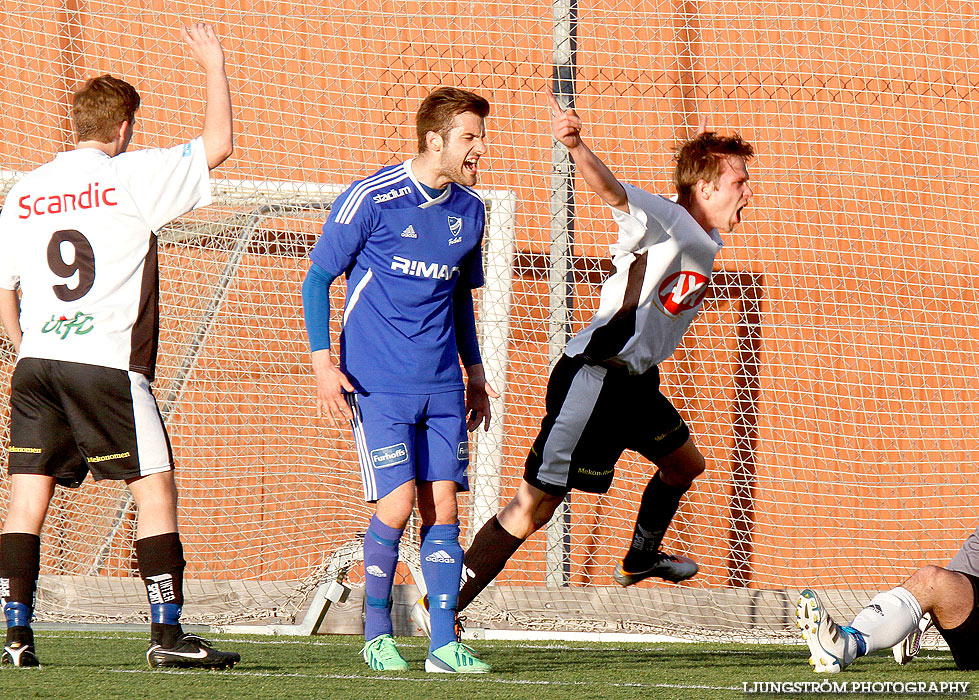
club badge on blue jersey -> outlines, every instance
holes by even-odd
[[[450,236],[448,244],[452,245],[463,241],[461,234],[463,225],[463,219],[460,217],[452,216],[448,216],[448,221]]]

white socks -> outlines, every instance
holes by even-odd
[[[897,587],[891,590],[877,595],[851,622],[850,626],[862,634],[866,643],[866,653],[891,647],[901,641],[916,628],[922,616],[922,611],[919,603],[909,591],[902,587]]]

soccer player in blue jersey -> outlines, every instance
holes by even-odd
[[[310,253],[312,263],[303,285],[304,311],[316,381],[318,414],[351,422],[361,466],[366,501],[377,504],[364,541],[366,604],[364,661],[374,670],[389,671],[408,669],[392,638],[391,594],[400,540],[417,498],[421,520],[421,566],[431,603],[431,644],[425,667],[430,672],[487,673],[491,668],[455,637],[455,612],[464,555],[459,542],[457,491],[468,489],[468,431],[490,423],[490,398],[498,395],[485,381],[476,335],[472,291],[483,284],[481,250],[485,213],[483,202],[474,190],[480,158],[487,152],[484,122],[490,103],[470,91],[439,87],[423,101],[416,116],[418,155],[409,161],[386,167],[353,185],[335,200],[319,241]],[[329,286],[339,275],[346,275],[346,302],[341,330],[339,365],[334,363],[329,336]],[[464,391],[459,359],[467,370]]]

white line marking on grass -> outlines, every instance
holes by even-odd
[[[597,683],[515,679],[491,677],[481,674],[456,674],[441,676],[437,678],[374,675],[283,673],[234,670],[226,672],[226,677],[292,678],[316,680],[349,680],[371,682],[383,681],[425,683],[466,682],[513,685],[577,687],[617,687],[644,689],[664,688],[673,689],[742,690],[742,686],[721,686],[650,683]],[[105,672],[144,675],[168,674],[175,675],[200,675],[202,670],[156,669],[137,670],[133,669],[101,669]],[[208,678],[214,677],[208,674]]]
[[[338,638],[330,639],[318,639],[310,637],[274,637],[244,638],[232,637],[218,634],[213,637],[223,643],[246,644],[265,646],[292,645],[315,646],[342,646],[348,644],[355,646],[360,643]],[[502,640],[471,640],[478,644],[482,641],[487,641],[496,646],[535,650],[586,651],[596,651],[609,652],[620,651],[633,653],[637,651],[636,646],[612,646],[607,643],[596,642],[595,646],[586,647],[555,643],[525,642],[506,642]],[[148,641],[145,636],[121,636],[97,635],[86,632],[77,632],[86,639],[105,640]],[[427,638],[417,637],[399,638],[398,645],[408,648],[423,648],[428,646]],[[711,649],[711,654],[726,655],[751,655],[758,652],[751,650],[725,649]],[[59,637],[74,636],[70,631],[66,633],[46,631],[35,632],[36,637]],[[676,653],[673,651],[651,646],[646,650]],[[338,635],[338,637],[348,637],[352,639],[354,635]],[[800,642],[795,645],[801,647],[805,645]]]

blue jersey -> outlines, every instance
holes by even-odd
[[[475,289],[483,284],[481,248],[485,217],[484,203],[472,189],[452,182],[436,199],[430,196],[415,178],[408,162],[384,168],[347,189],[334,203],[320,238],[310,253],[311,260],[333,276],[347,275],[346,300],[340,342],[340,368],[359,392],[432,393],[459,389],[462,382],[453,317],[453,293],[458,283]]]

